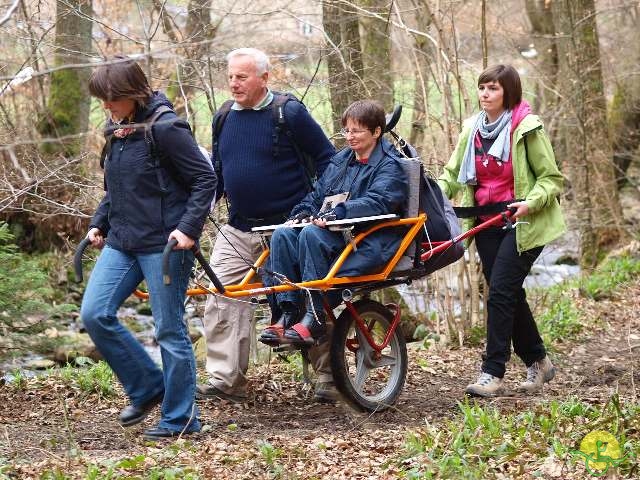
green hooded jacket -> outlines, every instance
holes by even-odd
[[[515,129],[512,142],[512,156],[514,180],[514,191],[517,199],[525,199],[529,207],[529,214],[520,220],[529,224],[518,224],[516,228],[516,239],[518,251],[522,252],[548,243],[559,237],[567,230],[558,200],[563,187],[563,177],[557,166],[552,148],[541,121],[537,115],[528,114]],[[475,206],[474,186],[461,184],[457,180],[467,143],[473,124],[473,119],[466,120],[455,149],[438,182],[444,193],[451,199],[462,189],[461,207]],[[467,219],[463,222],[465,231],[473,226],[474,219]]]

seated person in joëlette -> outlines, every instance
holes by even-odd
[[[348,147],[337,153],[311,192],[292,210],[287,223],[310,222],[303,228],[280,227],[275,230],[271,239],[270,265],[272,270],[293,282],[301,282],[323,278],[346,245],[341,233],[328,230],[326,224],[327,220],[381,215],[401,212],[408,194],[408,181],[399,160],[399,154],[393,145],[382,137],[385,126],[385,111],[377,101],[361,100],[351,104],[342,115],[342,133],[347,139]],[[276,300],[283,313],[278,321],[263,331],[261,338],[262,342],[310,345],[327,333],[321,292],[311,291],[305,314],[299,322],[299,306],[307,296],[305,292],[295,290],[276,293]],[[382,229],[370,235],[358,244],[357,250],[349,255],[338,273],[339,276],[353,276],[371,273],[389,261],[400,244],[405,229],[401,227]]]

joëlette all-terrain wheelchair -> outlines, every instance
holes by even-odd
[[[263,252],[239,284],[222,285],[200,251],[195,252],[195,256],[213,284],[211,288],[198,281],[187,292],[187,296],[208,295],[222,295],[233,298],[249,298],[258,300],[274,293],[299,289],[312,289],[324,292],[339,291],[341,299],[340,305],[332,309],[325,300],[325,311],[328,321],[333,324],[330,352],[333,377],[336,386],[346,400],[359,409],[372,412],[385,410],[395,403],[401,392],[405,382],[408,360],[405,336],[400,327],[401,310],[399,305],[391,303],[383,304],[372,299],[370,294],[377,290],[412,282],[459,259],[463,254],[462,242],[482,229],[498,225],[508,228],[513,226],[509,219],[513,212],[503,204],[494,205],[491,210],[484,209],[481,214],[496,213],[492,218],[462,233],[447,222],[446,201],[434,180],[425,175],[416,151],[393,130],[401,115],[401,108],[397,107],[388,117],[386,132],[393,137],[397,148],[404,158],[400,160],[409,179],[409,197],[402,215],[389,215],[329,221],[326,228],[341,232],[345,239],[344,249],[324,278],[298,283],[283,281],[279,285],[267,286],[260,281],[260,273],[265,271],[269,254],[269,236],[277,226],[260,227],[253,229],[263,236]],[[364,238],[379,230],[403,226],[406,231],[396,254],[375,273],[352,277],[336,276],[346,259]],[[77,248],[74,263],[77,281],[82,281],[82,255],[89,241],[85,238]],[[177,243],[173,239],[165,248],[164,281],[169,283],[168,254]],[[275,345],[274,350],[300,349],[306,359],[306,346]],[[472,209],[456,209],[456,215],[462,217],[479,215]],[[148,294],[137,289],[135,296],[147,298]],[[357,224],[359,233],[351,234]]]

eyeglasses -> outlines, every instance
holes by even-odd
[[[360,135],[366,132],[370,131],[366,129],[349,129],[343,128],[340,130],[340,134],[345,137],[349,135],[350,134],[356,135]]]

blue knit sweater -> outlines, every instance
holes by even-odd
[[[222,176],[218,184],[218,191],[224,193],[229,201],[229,224],[243,231],[250,231],[252,226],[278,223],[286,218],[291,210],[307,193],[306,173],[287,135],[283,131],[278,139],[277,157],[274,153],[274,136],[275,128],[272,109],[266,108],[262,110],[230,110],[219,135],[218,150],[213,155],[220,154]],[[320,127],[300,102],[290,101],[285,104],[285,119],[299,147],[312,157],[319,177],[336,151]]]

